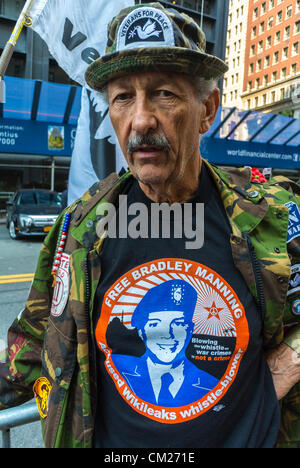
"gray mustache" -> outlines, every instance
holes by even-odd
[[[136,150],[136,148],[142,146],[140,145],[155,146],[159,146],[162,151],[168,151],[172,148],[171,147],[168,141],[165,136],[156,134],[148,134],[146,135],[136,135],[136,136],[129,139],[127,146],[127,151],[130,155],[131,154]]]

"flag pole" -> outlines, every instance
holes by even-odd
[[[32,21],[29,15],[30,10],[35,0],[27,0],[18,19],[16,24],[10,37],[4,48],[0,58],[0,103],[5,103],[5,85],[3,79],[4,76],[12,56],[17,42],[21,32],[24,26],[31,26]]]

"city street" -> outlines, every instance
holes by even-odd
[[[25,239],[14,241],[10,239],[8,232],[4,224],[0,224],[0,340],[6,341],[6,337],[7,331],[10,325],[22,309],[26,301],[38,256],[41,246],[42,238]],[[42,439],[41,435],[40,422],[36,422],[27,425],[12,429],[11,432],[11,444],[12,448],[38,448],[43,447]],[[1,433],[0,434],[0,447],[2,446]]]

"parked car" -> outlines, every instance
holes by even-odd
[[[38,189],[21,189],[14,193],[6,204],[7,208],[6,221],[6,225],[9,231],[9,234],[12,239],[16,239],[21,236],[37,236],[46,235],[50,230],[52,226],[55,222],[61,210],[61,202],[60,195],[53,191]]]

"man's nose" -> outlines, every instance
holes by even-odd
[[[155,113],[154,107],[150,100],[145,97],[138,98],[137,96],[133,112],[132,129],[135,132],[139,134],[147,134],[151,130],[157,129],[157,119]]]

